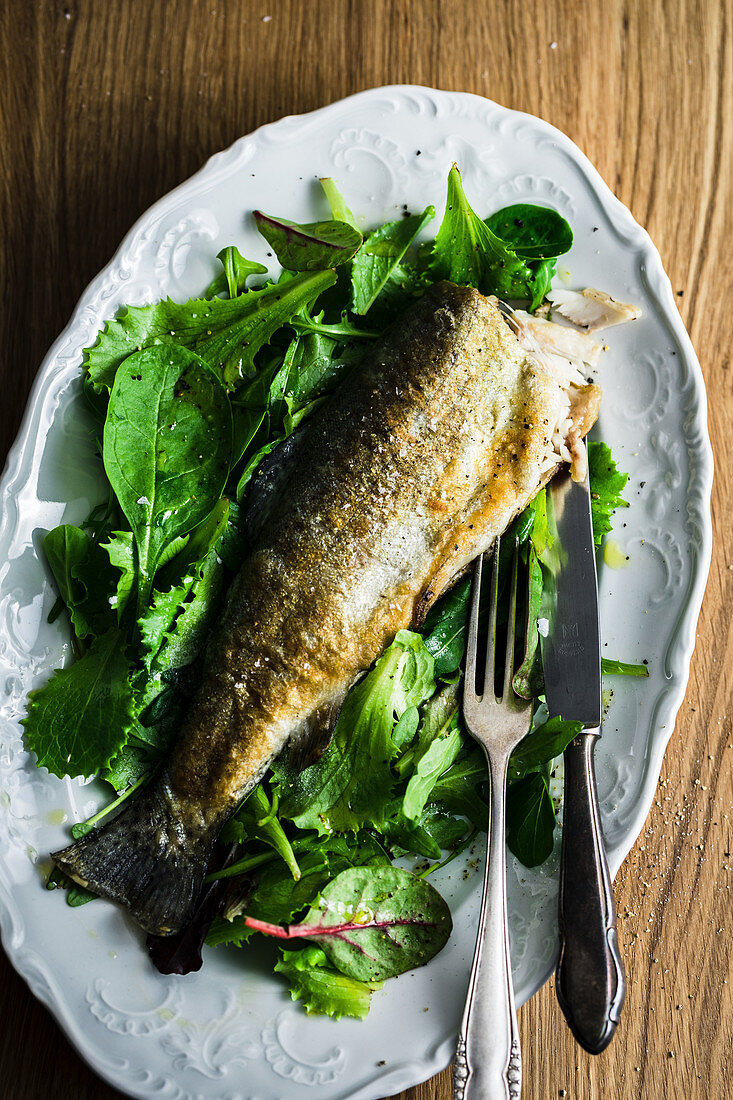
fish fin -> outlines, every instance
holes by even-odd
[[[52,854],[52,859],[66,874],[92,892],[125,905],[133,917],[148,933],[170,935],[180,930],[191,916],[201,887],[213,844],[210,834],[191,843],[178,827],[166,786],[158,781],[146,789],[121,813],[108,824],[87,834],[68,847]]]
[[[337,699],[329,702],[316,709],[295,733],[291,737],[289,743],[289,764],[295,771],[301,771],[313,764],[321,757],[328,747],[340,713],[346,693]]]

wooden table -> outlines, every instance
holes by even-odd
[[[0,7],[0,56],[4,59],[0,106],[0,163],[3,307],[0,313],[0,452],[3,457],[17,429],[31,381],[48,346],[66,322],[77,298],[139,214],[218,150],[261,123],[312,109],[367,86],[403,82],[476,92],[549,120],[575,140],[657,243],[703,366],[710,398],[710,430],[718,464],[712,504],[717,538],[687,696],[668,750],[657,799],[642,835],[618,876],[616,888],[629,995],[620,1032],[606,1055],[594,1060],[573,1045],[549,984],[521,1010],[526,1100],[567,1096],[584,1100],[722,1099],[733,1096],[730,1061],[733,1013],[733,920],[730,892],[733,654],[733,376],[730,350],[733,235],[733,49],[733,5],[709,0],[462,2],[458,0],[206,0],[175,3],[164,0],[6,0]],[[86,1068],[4,958],[0,957],[0,1095],[9,1100],[102,1100],[119,1095]],[[401,1099],[448,1100],[452,1090],[448,1071]]]

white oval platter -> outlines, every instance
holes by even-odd
[[[458,161],[469,200],[484,215],[511,202],[529,200],[554,206],[572,223],[576,241],[565,262],[572,286],[594,285],[644,308],[643,320],[609,332],[599,377],[605,393],[599,431],[629,474],[629,508],[618,518],[614,536],[629,564],[624,570],[602,569],[600,580],[605,655],[649,662],[649,680],[618,679],[596,759],[610,866],[615,873],[644,824],[685,685],[711,549],[709,505],[712,470],[703,379],[655,247],[573,143],[550,125],[473,95],[397,85],[366,91],[309,114],[283,119],[239,140],[149,210],[129,233],[112,261],[93,281],[42,365],[2,481],[0,540],[0,919],[3,944],[14,965],[94,1070],[131,1096],[169,1100],[290,1100],[294,1097],[363,1100],[389,1095],[427,1079],[450,1063],[467,981],[480,888],[479,859],[446,868],[437,885],[450,901],[456,929],[450,944],[429,966],[386,983],[365,1022],[307,1017],[290,999],[263,952],[209,951],[202,972],[179,979],[153,972],[139,936],[117,908],[99,901],[75,910],[42,888],[45,857],[96,804],[96,789],[38,771],[23,747],[20,721],[27,693],[71,656],[63,622],[46,623],[53,596],[37,550],[44,532],[63,521],[78,522],[101,497],[89,427],[80,397],[80,353],[119,306],[199,293],[214,275],[218,249],[233,242],[250,258],[269,261],[249,214],[256,207],[304,222],[327,214],[316,178],[335,176],[351,208],[369,227],[432,203],[442,216],[447,172]],[[544,984],[554,964],[556,854],[542,869],[531,872],[509,862],[509,907],[515,987],[520,1004]]]

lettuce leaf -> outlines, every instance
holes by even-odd
[[[392,737],[397,721],[408,708],[418,705],[431,696],[435,688],[433,659],[418,633],[402,630],[368,675],[350,691],[343,706],[329,747],[317,763],[296,774],[290,774],[282,763],[275,766],[281,789],[281,815],[289,817],[300,828],[325,832],[355,830],[364,825],[381,825],[396,782],[391,763],[399,750]]]
[[[598,441],[589,441],[588,446],[589,478],[594,539],[596,546],[600,546],[604,535],[612,529],[611,518],[618,507],[628,507],[628,502],[619,495],[628,481],[628,474],[619,471],[608,444]]]

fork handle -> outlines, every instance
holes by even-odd
[[[506,902],[505,793],[508,755],[494,758],[487,753],[490,783],[488,846],[481,913],[465,1011],[459,1035],[454,1071],[454,1100],[519,1100],[521,1089],[521,1055],[514,1000],[509,948]]]
[[[597,793],[593,756],[599,729],[589,729],[580,734],[565,751],[565,786],[559,904],[560,955],[556,972],[556,995],[570,1027],[580,1045],[591,1053],[600,1053],[607,1047],[614,1034],[625,996],[625,977],[618,946],[613,895],[605,852]]]

